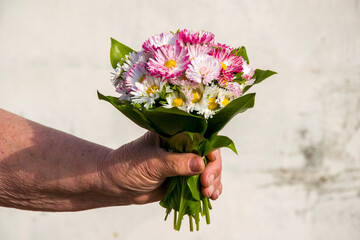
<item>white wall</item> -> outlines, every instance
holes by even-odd
[[[164,211],[158,204],[100,209],[76,213],[53,213],[31,212],[0,208],[0,240],[115,239],[207,239],[329,239],[360,239],[360,13],[360,0],[310,0],[300,1],[262,0],[244,1],[226,0],[220,1],[190,0],[176,1],[106,0],[100,1],[0,0],[0,107],[30,119],[92,141],[114,148],[140,136],[144,131],[123,116],[108,104],[97,99],[96,90],[115,96],[109,80],[111,68],[109,60],[110,36],[138,50],[146,38],[156,33],[183,28],[212,31],[217,41],[234,46],[246,45],[253,67],[275,70],[280,73],[254,88],[257,93],[255,108],[236,118],[222,132],[234,139],[240,153],[238,157],[227,150],[223,150],[224,166],[223,175],[224,191],[220,199],[213,203],[211,226],[202,225],[199,233],[188,233],[186,221],[180,233],[171,230],[171,221],[163,222]]]

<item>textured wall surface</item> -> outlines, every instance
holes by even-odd
[[[235,118],[222,132],[235,140],[240,155],[236,156],[226,149],[222,151],[224,165],[223,176],[224,191],[219,200],[213,202],[212,223],[208,226],[202,223],[200,232],[189,233],[185,222],[181,233],[172,230],[171,221],[163,222],[165,211],[156,203],[144,206],[117,207],[74,213],[54,213],[22,211],[0,207],[0,240],[119,239],[245,239],[249,240],[274,239],[329,239],[360,239],[360,0],[315,0],[295,1],[269,0],[237,1],[233,0],[213,1],[197,0],[169,1],[122,0],[110,1],[0,0],[0,107],[40,123],[113,148],[139,137],[144,131],[123,116],[107,103],[97,100],[96,89],[110,95],[115,95],[109,79],[111,69],[109,61],[110,36],[138,50],[146,38],[156,33],[183,28],[198,30],[203,29],[214,33],[217,41],[233,46],[246,45],[252,66],[274,70],[280,73],[252,89],[257,92],[255,108]]]

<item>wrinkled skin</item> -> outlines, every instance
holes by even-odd
[[[216,200],[222,192],[221,173],[222,166],[221,161],[220,150],[215,150],[207,156],[209,161],[206,167],[201,157],[191,153],[170,153],[161,147],[160,138],[155,134],[148,131],[145,135],[109,153],[103,162],[101,168],[102,177],[104,179],[104,185],[112,195],[120,195],[127,196],[127,201],[131,204],[144,204],[160,200],[165,196],[166,189],[163,183],[167,177],[182,175],[189,176],[201,174],[200,180],[202,185],[202,191],[203,195],[212,199]]]

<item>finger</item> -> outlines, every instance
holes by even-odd
[[[222,167],[222,162],[220,152],[221,151],[217,150],[215,151],[214,151],[208,155],[207,156],[209,161],[205,169],[202,174],[201,173],[200,179],[202,186],[207,187],[211,185],[217,177],[219,177],[221,173]]]
[[[221,176],[219,176],[219,177],[215,179],[213,183],[209,186],[208,187],[204,187],[202,188],[202,192],[205,197],[209,197],[212,196],[219,187],[221,184]]]
[[[222,191],[222,184],[221,181],[219,186],[214,192],[211,196],[210,198],[213,200],[215,200],[221,195]]]
[[[162,167],[159,168],[162,169],[161,173],[163,178],[174,176],[190,176],[194,175],[199,174],[204,171],[205,167],[204,161],[203,161],[202,157],[199,156],[195,154],[189,153],[170,153],[166,152],[164,158],[163,156]]]

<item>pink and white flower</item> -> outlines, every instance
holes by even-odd
[[[212,48],[208,46],[204,45],[188,45],[184,47],[187,49],[190,60],[191,60],[200,55],[202,55],[209,54],[212,50]]]
[[[178,34],[168,33],[165,32],[165,33],[158,34],[151,37],[143,43],[142,48],[147,52],[153,52],[157,50],[159,48],[163,46],[170,45],[175,45],[178,38]]]
[[[255,72],[255,69],[251,68],[246,62],[247,61],[244,61],[242,67],[243,65],[243,73],[242,77],[245,79],[247,80],[245,81],[250,81],[253,76]]]
[[[200,55],[191,60],[191,63],[185,73],[187,78],[191,81],[198,83],[206,84],[210,84],[213,80],[218,78],[220,73],[221,66],[218,60],[213,57],[209,55]]]
[[[178,42],[183,46],[188,43],[191,44],[212,44],[214,41],[214,34],[209,32],[204,31],[194,32],[190,30],[185,29],[181,31],[180,30],[179,35]]]
[[[242,72],[243,68],[242,66],[244,61],[243,57],[239,57],[230,52],[226,49],[218,48],[214,48],[211,54],[211,55],[219,61],[221,65],[221,73],[227,81],[232,81],[233,75],[234,73],[238,73]]]
[[[174,77],[181,76],[183,71],[186,70],[189,63],[189,57],[187,53],[187,50],[178,45],[166,45],[168,46],[163,46],[157,49],[154,53],[153,58],[150,58],[148,64],[148,70],[152,76],[157,76],[164,77],[164,79],[172,78]]]
[[[139,63],[130,68],[129,70],[126,74],[126,80],[125,78],[126,85],[128,88],[133,89],[137,86],[134,84],[138,82],[142,83],[142,82],[146,77],[147,72],[145,63]]]
[[[228,82],[225,87],[228,90],[233,94],[235,98],[237,98],[241,96],[243,91],[242,90],[243,88],[239,83],[235,82]]]
[[[136,51],[129,53],[129,54],[126,58],[125,62],[123,63],[122,68],[125,71],[129,71],[129,69],[133,67],[133,65],[140,63],[146,63],[151,55],[152,54],[147,53],[143,51],[135,52]]]

